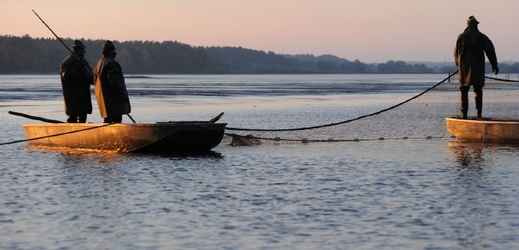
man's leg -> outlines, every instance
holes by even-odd
[[[460,101],[460,107],[461,115],[458,117],[465,119],[467,118],[467,113],[469,104],[468,101],[468,94],[470,87],[471,86],[463,86],[465,87],[460,87],[461,96]]]
[[[475,99],[475,103],[477,112],[476,116],[477,118],[481,118],[482,116],[483,96],[482,86],[473,86]]]

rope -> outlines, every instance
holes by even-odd
[[[380,114],[382,113],[398,107],[419,97],[426,93],[435,88],[449,79],[459,71],[456,71],[438,83],[419,94],[407,100],[395,105],[385,109],[369,114],[357,117],[357,118],[339,122],[327,124],[315,126],[295,128],[285,129],[256,129],[240,128],[226,127],[226,130],[245,131],[261,131],[268,132],[291,131],[297,131],[314,129],[326,127],[334,126],[351,122],[365,118]]]
[[[61,133],[45,136],[32,138],[30,139],[18,140],[9,142],[1,143],[0,142],[0,146],[5,145],[17,143],[30,141],[48,138],[69,134],[76,133],[89,130],[95,129],[111,125],[117,123],[107,123],[109,124],[105,124],[98,126],[92,127],[84,129],[71,131],[67,132]]]
[[[485,78],[498,81],[509,82],[519,82],[519,80],[514,80],[504,79],[491,77],[485,76]]]

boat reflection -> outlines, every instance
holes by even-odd
[[[212,151],[202,152],[188,152],[170,153],[166,154],[162,153],[138,153],[130,152],[132,153],[127,153],[128,156],[157,156],[165,158],[223,158],[223,156],[220,152],[214,151],[210,150]]]
[[[456,155],[456,162],[462,167],[478,166],[483,160],[484,162],[483,155],[483,149],[485,148],[485,144],[477,143],[470,143],[457,141],[455,142],[450,142],[447,144],[449,151],[453,151]]]
[[[456,225],[463,225],[460,230],[469,233],[463,233],[463,237],[459,237],[458,244],[464,248],[471,248],[479,246],[484,242],[486,233],[484,229],[490,223],[494,223],[489,217],[486,210],[486,204],[493,199],[492,194],[488,190],[494,189],[493,184],[490,180],[490,176],[493,169],[490,161],[486,161],[487,145],[479,143],[449,142],[446,149],[449,153],[453,153],[455,157],[453,167],[449,168],[449,178],[446,184],[450,187],[453,198],[445,201],[445,211],[453,214],[450,222]]]

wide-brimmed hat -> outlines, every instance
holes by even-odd
[[[75,40],[72,46],[72,50],[75,51],[82,49],[85,49],[86,47],[81,41],[77,40]]]
[[[114,45],[111,41],[107,40],[106,40],[102,46],[102,53],[109,52],[110,52],[116,49]]]
[[[470,16],[467,20],[467,25],[479,24],[479,23],[474,16]]]

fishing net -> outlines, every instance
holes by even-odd
[[[275,129],[255,128],[244,128],[226,127],[226,135],[232,138],[231,145],[237,146],[242,145],[254,145],[268,143],[283,143],[357,141],[400,139],[422,139],[449,138],[450,136],[445,127],[445,117],[456,117],[459,113],[459,102],[460,94],[458,86],[458,76],[455,72],[444,79],[440,79],[438,83],[428,88],[424,88],[423,92],[413,95],[405,101],[363,114],[358,113],[353,117],[331,123],[313,126]],[[503,78],[486,77],[486,83],[484,91],[483,116],[508,118],[516,116],[517,97],[519,92],[518,80],[511,80],[508,75]],[[476,112],[471,88],[469,96],[469,117],[474,116]]]

